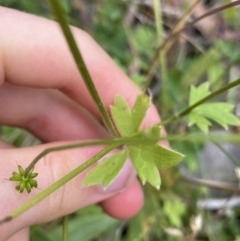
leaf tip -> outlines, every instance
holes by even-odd
[[[151,101],[152,101],[153,95],[150,89],[148,88],[146,89],[145,89],[144,93],[150,100]]]

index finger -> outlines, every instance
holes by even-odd
[[[17,11],[0,7],[0,85],[5,81],[15,85],[35,87],[38,88],[57,88],[66,94],[71,98],[86,108],[96,116],[100,117],[99,113],[95,104],[91,98],[79,73],[74,62],[65,40],[57,23],[52,21]],[[112,60],[88,34],[78,29],[73,27],[72,30],[95,85],[103,102],[107,109],[113,102],[116,95],[118,94],[124,97],[132,107],[135,97],[140,93],[140,89],[118,68]],[[155,124],[159,122],[159,118],[156,110],[152,106],[146,121],[147,125],[151,124]]]

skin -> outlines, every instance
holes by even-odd
[[[0,7],[0,125],[9,125],[23,128],[28,130],[43,141],[42,145],[17,149],[0,140],[0,161],[1,165],[0,174],[0,219],[4,218],[7,214],[41,191],[35,188],[29,195],[25,192],[20,195],[15,189],[16,183],[4,179],[10,177],[12,172],[17,170],[16,162],[25,168],[32,160],[38,154],[47,147],[62,144],[68,144],[73,141],[105,138],[110,136],[101,123],[101,117],[85,86],[73,60],[57,23],[39,17]],[[143,202],[143,195],[141,187],[135,177],[135,173],[132,166],[128,162],[123,171],[109,189],[105,191],[98,185],[86,188],[81,186],[82,181],[89,169],[72,180],[27,212],[10,222],[0,226],[0,240],[29,240],[29,226],[38,223],[43,223],[73,212],[81,208],[94,203],[99,203],[108,215],[121,219],[127,219],[133,216],[141,209]],[[114,63],[111,59],[88,34],[76,28],[72,28],[77,42],[101,98],[108,111],[117,94],[123,96],[128,102],[131,107],[140,91],[131,81]],[[103,147],[91,147],[51,153],[36,165],[34,172],[40,173],[37,179],[39,186],[42,190],[99,152]],[[151,106],[141,128],[158,123],[160,120],[155,107]]]

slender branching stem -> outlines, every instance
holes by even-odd
[[[133,138],[128,140],[124,138],[122,138],[114,141],[118,142],[113,144],[112,144],[92,158],[75,169],[43,191],[15,210],[8,215],[7,217],[2,220],[0,220],[0,224],[10,221],[14,218],[17,217],[38,203],[59,188],[65,184],[73,178],[85,170],[93,164],[98,160],[106,155],[107,153],[116,148],[124,143],[130,144],[145,143],[151,143],[151,138],[145,138],[135,139]],[[228,141],[239,143],[240,141],[240,134],[222,135],[208,135],[196,133],[197,134],[183,135],[171,135],[162,137],[158,140],[168,140],[186,142],[204,142],[208,140],[211,141],[225,142]],[[58,147],[60,151],[62,148],[69,149],[67,145]],[[154,144],[157,140],[152,140]],[[86,143],[84,144],[88,145],[91,143]],[[92,142],[93,145],[97,143]],[[106,140],[105,144],[108,142]],[[105,143],[101,143],[102,145]]]
[[[150,62],[150,67],[148,72],[146,76],[146,81],[144,82],[148,83],[152,78],[154,74],[159,54],[159,52],[163,50],[165,48],[169,41],[173,41],[172,40],[177,38],[181,33],[195,24],[205,18],[212,15],[230,8],[236,6],[240,5],[240,0],[238,0],[233,2],[232,2],[211,10],[207,12],[203,15],[190,22],[181,28],[177,31],[169,35],[162,44],[160,44],[156,50],[154,55],[151,61]]]
[[[115,144],[119,146],[121,145],[128,144],[138,144],[146,142],[151,143],[151,141],[154,145],[155,139],[151,140],[151,138],[138,138],[141,133],[142,132],[137,133],[137,134],[130,137],[125,137],[113,139],[93,140],[94,141],[79,142],[73,143],[66,145],[61,145],[53,147],[47,148],[37,155],[34,159],[25,170],[26,175],[26,177],[29,172],[36,164],[40,159],[50,153],[60,151],[71,149],[86,147],[92,146],[107,145]]]
[[[222,181],[207,180],[194,177],[184,176],[183,175],[179,177],[179,180],[186,181],[191,184],[196,185],[205,186],[211,188],[224,190],[239,193],[240,191],[240,187],[231,183],[222,182]]]
[[[160,74],[162,82],[161,95],[161,102],[163,105],[167,103],[167,92],[168,80],[167,61],[165,52],[164,50],[160,52],[159,53],[159,60]],[[154,0],[153,2],[155,21],[157,35],[158,43],[160,46],[164,41],[163,35],[164,37],[164,35],[162,15],[162,6],[161,1],[157,0]]]
[[[112,150],[118,147],[119,145],[114,143],[110,145],[90,159],[57,181],[37,195],[13,211],[4,219],[0,221],[0,224],[11,220],[17,217],[38,203],[44,199],[49,195],[68,182],[82,172],[95,163],[101,158],[103,157]]]
[[[155,22],[157,34],[158,44],[161,45],[164,41],[163,35],[164,36],[162,13],[162,6],[161,1],[157,0],[154,0],[153,3],[154,10]],[[163,96],[164,103],[168,103],[166,101],[165,94],[166,96],[167,90],[166,92],[165,88],[167,85],[168,76],[167,69],[167,63],[165,51],[161,51],[163,52],[159,53],[159,65],[161,72],[161,78],[163,82],[162,86],[163,88],[161,92],[163,93],[161,95],[165,96],[164,98]]]
[[[177,120],[184,116],[185,116],[191,112],[194,109],[204,103],[218,95],[240,84],[240,79],[238,79],[224,86],[210,94],[204,98],[200,100],[194,104],[188,107],[182,111],[178,114],[170,117],[165,120],[164,120],[159,124],[161,125],[165,125]]]
[[[68,223],[67,216],[64,216],[62,220],[62,232],[63,230],[62,235],[62,241],[68,241]]]
[[[238,167],[240,167],[239,160],[234,157],[229,151],[225,150],[225,148],[215,141],[212,141],[213,144],[217,147],[218,147],[221,152],[231,161],[232,161],[232,163]]]
[[[94,146],[99,145],[110,144],[113,142],[121,145],[125,144],[129,144],[131,142],[144,142],[144,141],[141,137],[141,140],[136,138],[138,136],[133,136],[135,137],[120,138],[108,140],[100,140],[85,142],[76,143],[68,145],[59,146],[45,149],[45,150],[38,155],[30,164],[25,170],[25,173],[29,174],[28,173],[34,166],[39,160],[47,154],[55,151],[59,151],[69,149],[84,147],[89,146]],[[185,116],[191,112],[192,110],[211,99],[220,94],[240,84],[240,79],[238,79],[226,85],[215,91],[199,101],[183,110],[179,114],[175,115],[172,116],[162,121],[159,125],[163,126],[179,119]]]
[[[40,159],[50,153],[60,151],[71,149],[79,148],[83,147],[92,146],[103,145],[107,145],[113,143],[113,142],[112,138],[111,140],[99,140],[83,142],[79,142],[67,145],[62,145],[54,147],[51,147],[44,150],[35,157],[34,159],[25,170],[25,174],[26,172],[28,174],[29,172],[36,164]]]
[[[99,96],[89,72],[85,64],[81,53],[77,45],[69,26],[66,18],[63,13],[63,11],[61,7],[60,1],[56,0],[49,0],[49,2],[58,21],[60,25],[66,39],[69,47],[73,56],[78,69],[81,74],[86,86],[87,86],[88,90],[98,109],[101,114],[101,115],[106,126],[113,137],[117,137],[118,136],[114,126],[111,119],[108,114]]]

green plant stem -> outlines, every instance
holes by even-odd
[[[97,140],[85,142],[79,142],[72,144],[66,145],[62,145],[55,147],[48,148],[44,150],[38,155],[35,158],[31,163],[25,170],[25,172],[31,170],[32,166],[33,168],[39,160],[46,155],[52,152],[60,151],[70,149],[93,146],[104,145],[109,145],[113,143],[118,145],[119,146],[127,144],[129,145],[134,144],[141,144],[146,143],[150,144],[150,143],[154,144],[156,143],[156,139],[151,139],[151,137],[142,138],[138,138],[137,134],[135,137],[130,137],[105,140]],[[159,138],[159,141],[165,140],[176,141],[188,141],[192,142],[194,140],[199,142],[203,142],[207,140],[223,142],[225,141],[238,142],[240,141],[240,135],[235,135],[231,134],[230,136],[224,135],[225,136],[219,135],[210,135],[206,136],[205,134],[197,133],[198,134],[180,135],[170,135],[162,137]]]
[[[124,143],[131,144],[136,144],[140,142],[143,143],[151,143],[151,138],[146,138],[132,139],[122,138],[118,140],[117,139],[117,143],[112,144],[89,160],[78,167],[59,180],[43,191],[36,196],[31,199],[20,207],[11,212],[7,217],[2,220],[0,220],[0,224],[10,221],[14,218],[20,215],[45,198],[66,183],[96,162],[98,160],[107,154],[107,153],[116,148]],[[222,135],[210,135],[206,136],[205,134],[199,133],[195,134],[185,135],[173,135],[165,136],[158,139],[161,140],[165,140],[185,142],[203,142],[207,141],[224,142],[229,141],[237,143],[240,143],[240,134]],[[69,149],[69,144],[64,146],[59,146],[59,151],[61,147],[62,148]],[[103,140],[100,145],[108,143]],[[86,142],[84,146],[91,144]],[[97,142],[92,142],[95,146]],[[152,143],[156,142],[155,138]],[[113,141],[112,139],[107,141]],[[81,142],[77,145],[82,144]],[[97,143],[100,144],[100,141]],[[78,147],[73,147],[76,148]]]
[[[155,141],[150,138],[146,138],[145,140],[142,138],[139,139],[138,136],[142,133],[140,132],[135,135],[136,136],[127,137],[112,139],[98,140],[83,142],[77,142],[72,144],[56,146],[57,147],[51,147],[44,150],[35,157],[34,159],[25,170],[26,176],[27,176],[29,172],[36,164],[41,158],[50,153],[69,149],[73,149],[77,148],[93,146],[104,145],[109,145],[114,143],[115,144],[119,146],[121,145],[128,144],[137,144],[145,142],[147,142],[151,143],[152,140],[153,143],[157,141]]]
[[[80,73],[81,74],[91,96],[99,110],[100,113],[106,126],[110,132],[113,137],[117,137],[118,136],[114,126],[100,98],[96,89],[93,81],[85,64],[72,33],[68,25],[67,19],[65,17],[61,8],[60,1],[56,0],[48,0],[59,23],[66,39],[69,47],[73,56],[78,69]]]
[[[240,136],[239,134],[235,134],[225,135],[227,134],[221,135],[222,134],[214,135],[208,134],[208,135],[201,133],[195,133],[193,134],[189,134],[183,135],[185,134],[175,135],[170,135],[159,138],[159,141],[163,141],[168,140],[166,141],[183,142],[192,142],[205,143],[206,141],[221,142],[225,142],[240,143]]]
[[[159,43],[158,47],[154,56],[151,61],[148,73],[147,72],[146,79],[144,85],[144,86],[146,89],[149,85],[154,75],[156,66],[157,66],[158,58],[160,52],[164,52],[165,55],[171,47],[173,43],[174,43],[178,36],[178,35],[174,34],[180,29],[181,30],[187,20],[194,9],[201,0],[195,0],[188,9],[176,23],[172,29],[168,37],[161,43]],[[175,37],[175,38],[173,37],[174,35]]]
[[[103,150],[87,161],[57,181],[37,195],[10,213],[6,218],[1,221],[0,220],[0,224],[12,220],[12,219],[17,217],[38,203],[44,199],[49,195],[72,179],[85,170],[101,158],[103,157],[112,150],[119,146],[118,144],[111,144]]]
[[[164,120],[159,124],[161,125],[165,125],[170,123],[181,118],[182,117],[188,114],[194,109],[207,101],[224,92],[231,88],[232,88],[240,84],[240,79],[238,79],[226,85],[215,91],[199,101],[185,109],[178,114],[170,117],[165,120]]]
[[[62,232],[63,230],[62,235],[62,241],[68,241],[68,225],[67,216],[64,216],[62,220]]]
[[[181,175],[178,180],[186,181],[191,184],[194,185],[207,186],[205,187],[211,188],[223,190],[239,193],[240,191],[240,189],[238,185],[233,185],[235,184],[225,182],[210,180],[206,180],[194,177],[185,176]]]
[[[240,167],[239,162],[232,154],[224,149],[219,143],[215,142],[212,143],[217,146],[222,152],[222,153],[226,155],[226,157],[228,157],[231,162],[232,160],[232,163],[236,165],[238,167]]]
[[[110,144],[114,141],[112,140],[94,140],[96,141],[80,142],[79,142],[67,145],[62,145],[54,147],[51,147],[44,150],[34,158],[34,159],[25,170],[26,176],[29,172],[36,164],[41,158],[52,152],[63,151],[63,150],[79,148],[84,147],[90,146],[105,145]]]
[[[186,23],[190,17],[192,13],[198,4],[201,0],[194,0],[189,7],[184,13],[181,17],[176,23],[172,29],[169,35],[170,36],[171,36],[175,33],[180,29],[186,25]],[[171,47],[174,43],[178,37],[177,35],[176,37],[171,39],[172,40],[167,41],[167,43],[164,48],[164,50],[167,54]]]
[[[162,87],[161,90],[161,102],[163,105],[164,107],[167,102],[168,91],[167,90],[168,80],[167,63],[166,58],[166,54],[164,50],[163,49],[160,53],[159,51],[159,65],[161,72]],[[161,1],[157,0],[153,0],[154,6],[154,12],[156,28],[157,33],[158,43],[160,45],[164,42],[163,33],[163,23],[162,16]]]

